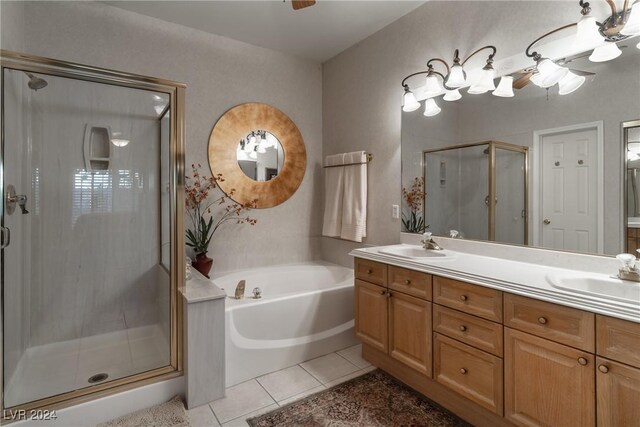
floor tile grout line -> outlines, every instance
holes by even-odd
[[[344,356],[340,355],[337,351],[336,354],[341,357],[352,365],[359,369],[365,369],[360,367],[359,366],[352,362]]]
[[[222,424],[215,413],[215,412],[212,407],[210,403],[207,403],[207,405],[209,409],[212,413],[219,426],[223,425]]]
[[[303,365],[301,364],[298,365],[306,372],[319,382],[321,383],[319,384],[325,385],[325,383],[319,378],[318,378],[312,374],[309,370],[305,369]],[[303,363],[305,363],[304,361]]]
[[[255,379],[258,384],[269,396],[273,401],[273,402],[277,404],[278,402],[264,386],[265,385],[261,384],[257,377]],[[287,367],[286,369],[288,369]]]

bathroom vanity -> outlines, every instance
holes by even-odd
[[[615,283],[610,287],[629,286],[611,296],[569,290],[572,277],[581,280],[606,280],[607,276],[535,264],[452,251],[428,251],[432,256],[415,256],[425,249],[411,244],[353,250],[355,258],[355,331],[363,346],[363,358],[475,425],[564,426],[640,426],[640,299],[634,299],[640,284]]]

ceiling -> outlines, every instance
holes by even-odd
[[[426,1],[404,1],[399,0],[377,1],[318,0],[315,6],[294,11],[289,1],[275,0],[251,1],[213,1],[107,1],[110,5],[141,14],[260,46],[299,56],[319,62],[323,62],[343,51],[418,7]]]

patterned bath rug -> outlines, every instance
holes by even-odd
[[[168,402],[128,414],[113,420],[100,424],[96,427],[147,427],[151,426],[156,427],[189,427],[190,423],[183,403],[180,397],[176,396]]]
[[[342,427],[361,426],[372,427],[401,426],[466,427],[470,425],[439,405],[406,386],[379,369],[369,373],[297,401],[271,412],[246,420],[253,427],[297,427],[338,426]]]

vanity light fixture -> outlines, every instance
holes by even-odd
[[[640,34],[640,2],[636,1],[632,6],[628,14],[628,18],[624,26],[621,31],[621,34],[628,36],[631,36]]]
[[[403,108],[402,108],[404,112],[411,112],[416,110],[420,108],[420,104],[417,100],[414,93],[410,91],[409,86],[405,84],[404,87],[403,104]]]
[[[130,142],[130,140],[122,138],[122,133],[120,132],[113,132],[110,140],[113,145],[120,148],[127,146]]]
[[[512,76],[503,76],[500,81],[496,90],[493,91],[493,95],[500,97],[514,97],[513,86],[513,80],[514,80]]]
[[[592,53],[589,57],[589,60],[593,62],[605,62],[616,58],[622,54],[622,52],[614,42],[606,42],[601,45],[595,48]]]
[[[428,117],[437,115],[442,110],[437,105],[434,98],[443,94],[444,101],[455,101],[461,99],[460,88],[468,84],[466,71],[464,69],[464,64],[475,55],[485,50],[491,51],[487,58],[479,79],[469,87],[468,93],[475,94],[480,94],[496,90],[494,80],[496,76],[493,67],[493,59],[497,51],[495,46],[487,45],[478,49],[461,61],[458,48],[454,52],[453,62],[451,66],[444,60],[440,58],[432,58],[427,61],[427,70],[414,73],[405,77],[400,84],[404,87],[403,102],[403,111],[407,112],[414,111],[419,108],[420,104],[406,82],[411,77],[426,74],[424,93],[426,98],[424,115]],[[445,67],[446,73],[437,72],[434,68],[436,62],[440,63]]]
[[[424,116],[429,117],[435,116],[441,112],[441,108],[438,106],[433,98],[428,98],[425,103],[425,107]]]
[[[559,88],[559,95],[565,95],[569,94],[573,92],[583,85],[586,79],[585,76],[578,75],[571,71],[570,71],[558,82]]]

